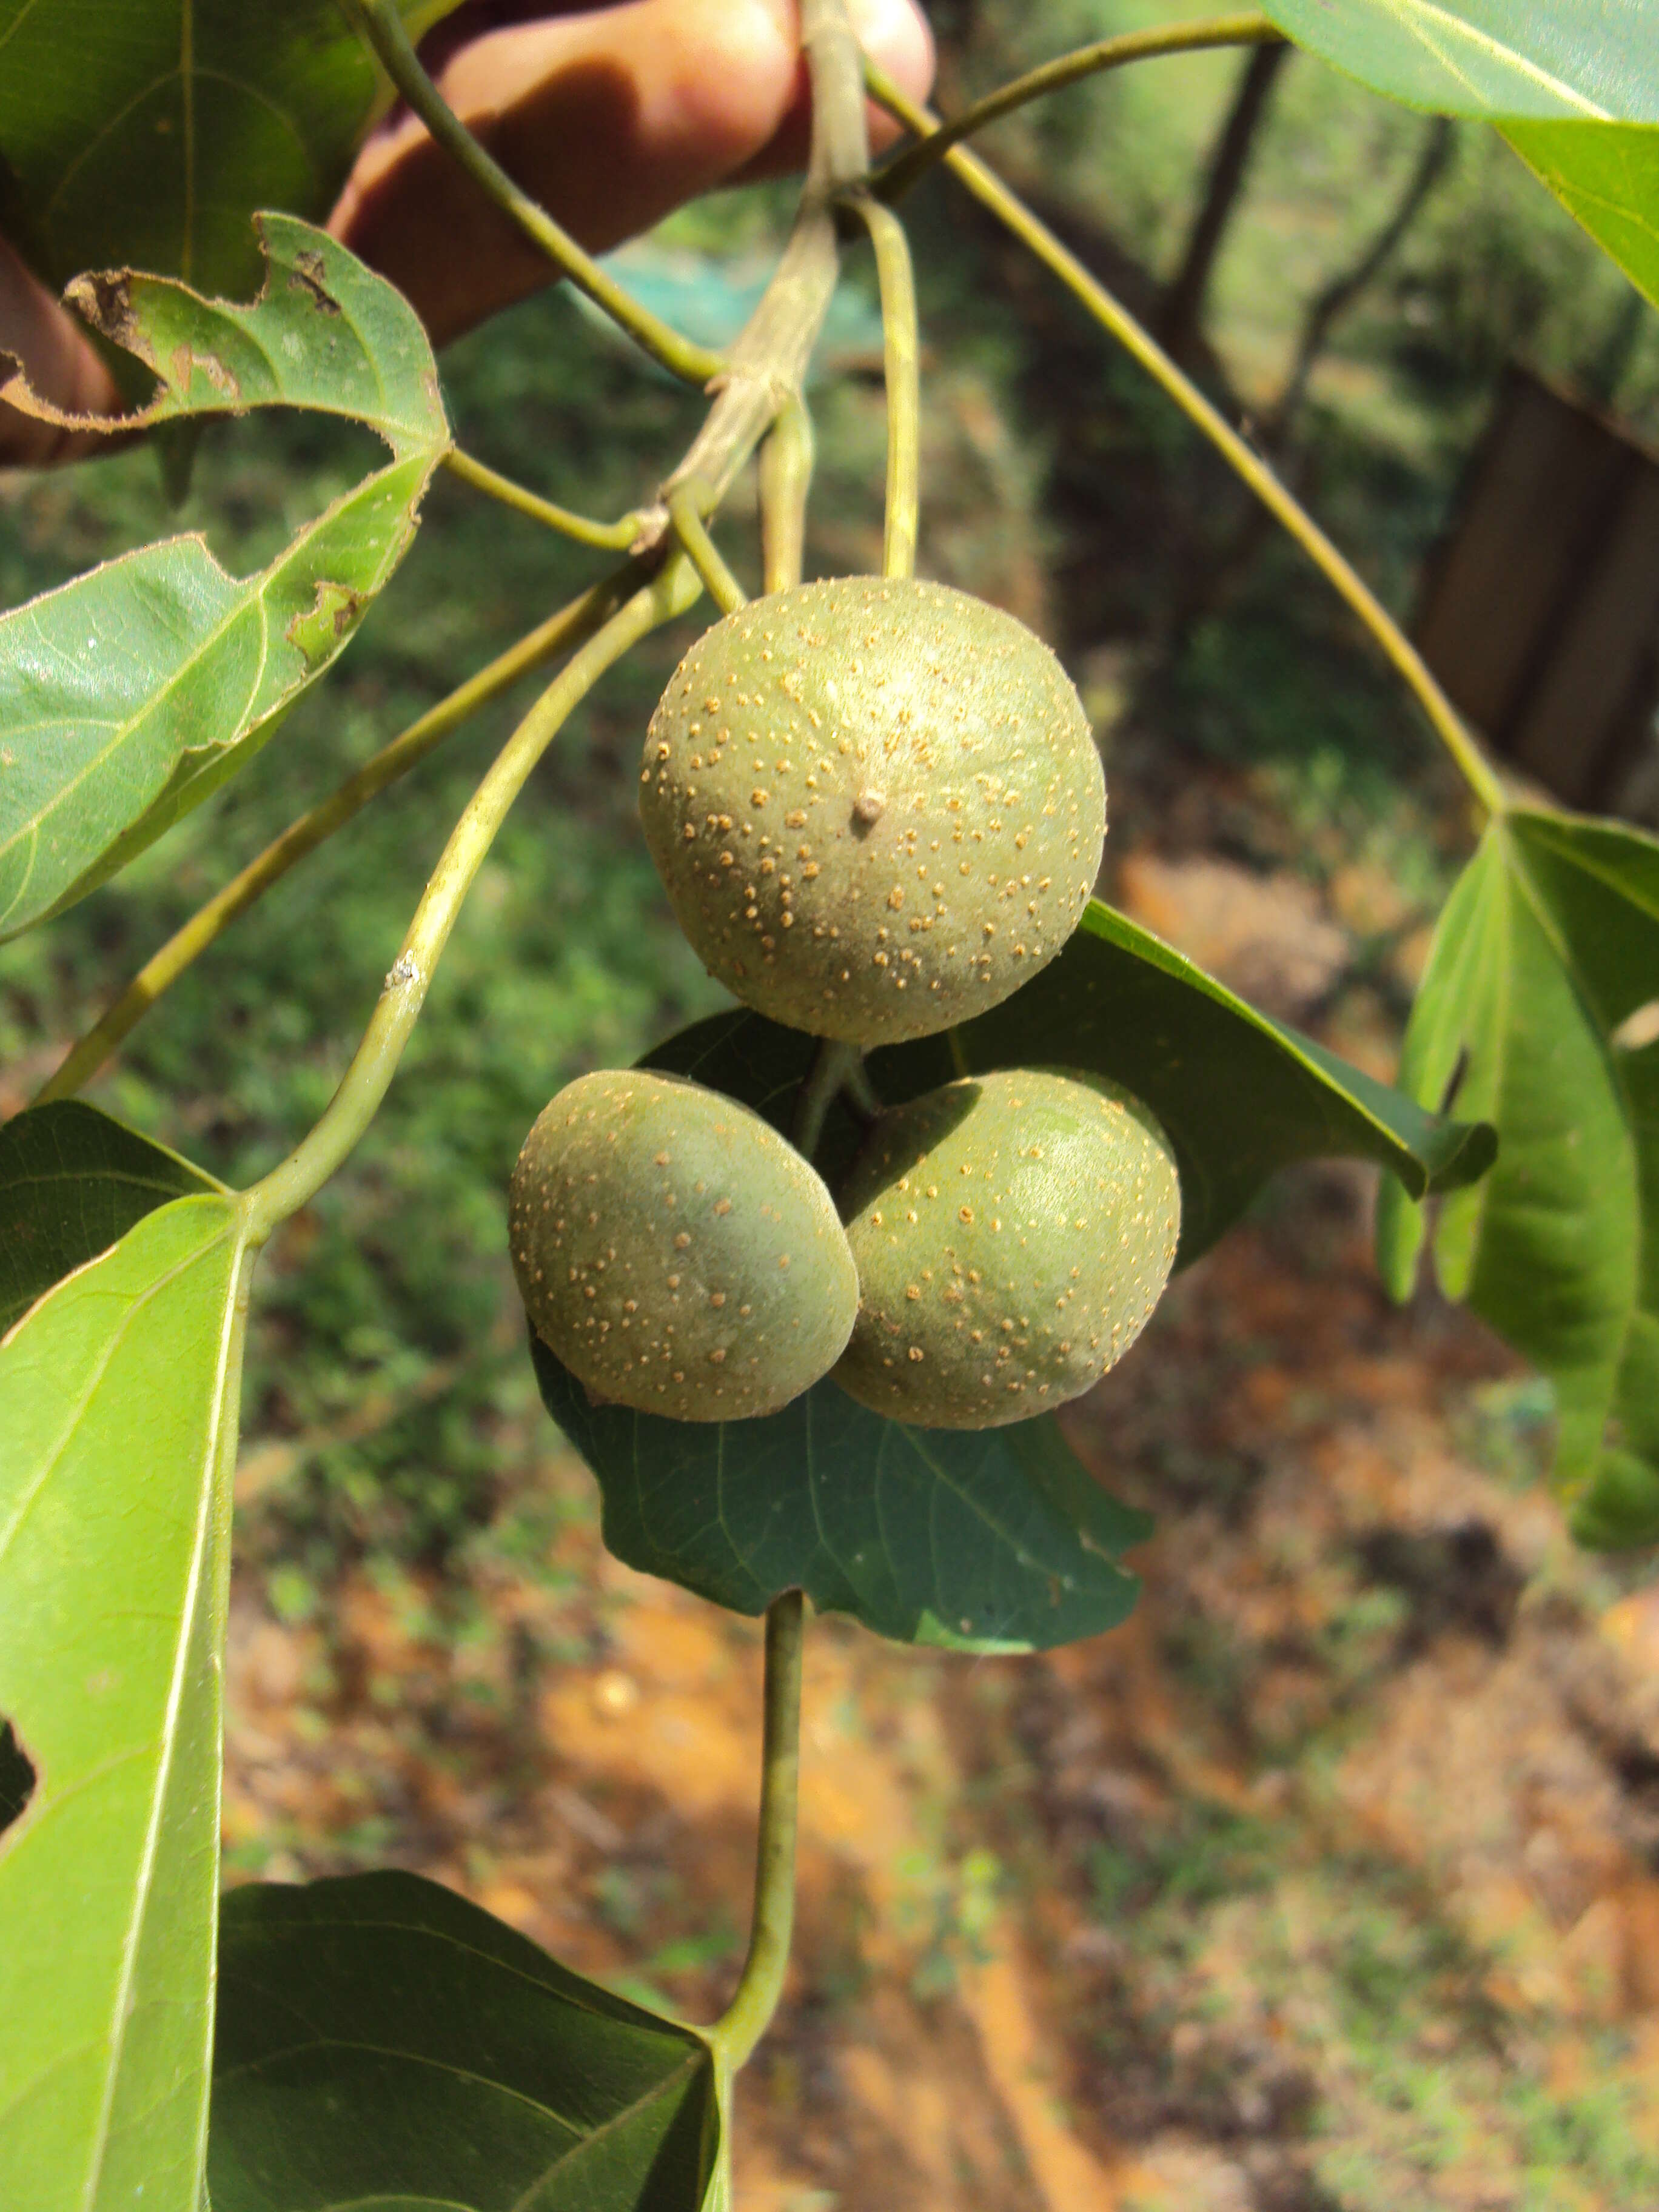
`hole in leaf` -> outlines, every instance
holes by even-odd
[[[1615,1048],[1629,1051],[1639,1050],[1659,1038],[1659,998],[1640,1006],[1626,1018],[1613,1032],[1612,1042]]]
[[[21,1816],[33,1793],[38,1779],[36,1771],[18,1741],[11,1723],[0,1723],[0,1835]]]

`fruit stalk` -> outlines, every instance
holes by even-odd
[[[876,257],[883,323],[888,437],[883,575],[906,579],[914,574],[919,523],[920,449],[919,330],[912,259],[903,225],[895,215],[865,190],[848,195],[848,204],[868,229]]]
[[[635,594],[573,658],[538,698],[499,753],[457,824],[427,885],[365,1035],[328,1109],[292,1155],[249,1191],[250,1242],[256,1244],[312,1198],[355,1147],[382,1102],[420,1012],[436,964],[475,876],[523,784],[567,719],[604,672],[651,630],[694,604],[702,587],[690,563],[677,556],[649,584]]]
[[[708,2032],[723,2083],[743,2067],[767,2029],[782,1992],[793,1931],[799,1759],[799,1743],[804,1632],[804,1596],[799,1589],[786,1592],[773,1601],[766,1614],[763,1773],[754,1905],[750,1941],[736,1992],[725,2014]]]
[[[769,594],[799,583],[803,574],[805,514],[815,459],[815,444],[811,419],[804,400],[797,395],[785,404],[762,445],[759,456],[759,499],[763,547],[763,591]]]
[[[858,1045],[842,1040],[822,1039],[814,1064],[801,1088],[797,1102],[791,1132],[791,1143],[809,1161],[815,1155],[830,1105],[843,1091],[852,1091],[861,1107],[871,1096],[867,1075],[864,1074],[862,1051]]]

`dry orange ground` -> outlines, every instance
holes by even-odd
[[[1201,2212],[1364,2212],[1394,2205],[1620,2210],[1659,2199],[1659,1585],[1575,1558],[1532,1465],[1525,1388],[1474,1326],[1431,1305],[1395,1316],[1370,1284],[1351,1179],[1318,1174],[1177,1284],[1149,1338],[1073,1420],[1077,1444],[1122,1493],[1164,1510],[1141,1608],[1118,1633],[1047,1657],[971,1661],[893,1649],[834,1620],[814,1627],[807,1674],[800,1941],[785,2012],[742,2092],[739,2197],[757,2212],[917,2207],[941,2212],[1091,2212],[1154,2204]],[[234,1605],[228,1841],[239,1869],[292,1876],[390,1858],[455,1884],[580,1967],[707,2015],[731,1982],[746,1905],[759,1718],[757,1630],[608,1561],[598,1545],[584,1476],[544,1430],[509,1540],[479,1545],[459,1593],[407,1579],[352,1577],[323,1618],[285,1627],[245,1588]]]

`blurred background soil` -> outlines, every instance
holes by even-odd
[[[1353,1182],[1312,1174],[1171,1291],[1155,1334],[1067,1423],[1074,1442],[1115,1492],[1160,1513],[1164,1530],[1140,1555],[1146,1598],[1124,1630],[1048,1657],[967,1661],[894,1649],[830,1619],[812,1629],[806,1681],[800,1934],[785,2009],[742,2092],[739,2199],[756,2207],[1129,2208],[1638,2207],[1659,2186],[1659,1593],[1576,1558],[1540,1485],[1538,1392],[1456,1314],[1386,1309],[1371,1282]],[[254,1571],[238,1577],[231,1640],[232,1741],[225,1827],[233,1869],[286,1880],[393,1858],[463,1889],[575,1965],[648,2002],[710,2017],[728,1991],[740,1949],[755,1808],[758,1632],[605,1558],[582,1469],[538,1434],[514,1490],[442,1576],[371,1559],[342,1576],[313,1619],[283,1621]]]
[[[739,2197],[754,2212],[1615,2212],[1659,2203],[1659,1585],[1650,1561],[1575,1555],[1547,1489],[1550,1393],[1429,1286],[1396,1311],[1370,1267],[1370,1175],[1330,1165],[1283,1177],[1243,1226],[1174,1285],[1141,1344],[1066,1424],[1103,1484],[1157,1516],[1140,1608],[1117,1633],[1046,1657],[967,1659],[896,1648],[825,1619],[808,1644],[800,1938],[783,2014],[740,2091]],[[633,822],[635,749],[684,630],[617,672],[537,775],[469,901],[405,1067],[369,1142],[266,1258],[250,1348],[231,1631],[228,1875],[289,1880],[390,1861],[455,1885],[578,1966],[650,2002],[708,2017],[732,1986],[746,1926],[759,1735],[759,1629],[617,1566],[602,1550],[594,1489],[538,1404],[505,1261],[502,1190],[522,1133],[550,1093],[583,1067],[623,1063],[721,1000],[674,932]],[[927,343],[924,572],[986,593],[1042,629],[1076,672],[1106,755],[1113,821],[1103,890],[1258,1002],[1388,1076],[1437,906],[1471,841],[1468,810],[1425,732],[1339,608],[1105,342],[938,181],[914,205]],[[1455,129],[1390,254],[1319,328],[1321,307],[1410,198],[1432,127],[1296,57],[1277,80],[1187,345],[1205,384],[1260,435],[1391,605],[1407,614],[1505,363],[1520,359],[1659,434],[1659,326],[1496,141]],[[340,669],[237,783],[51,930],[0,950],[0,1113],[15,1112],[136,963],[295,812],[593,573],[589,559],[441,482],[415,553]],[[441,841],[517,702],[502,702],[289,879],[155,1012],[92,1095],[237,1182],[280,1158],[327,1101]],[[1167,311],[1240,64],[1213,55],[1097,82],[1001,128],[991,150],[1091,261],[1153,318]],[[306,419],[211,433],[176,512],[142,450],[54,477],[0,478],[0,605],[170,529],[203,529],[229,566],[247,569],[361,472],[371,441]],[[467,445],[569,504],[621,512],[684,445],[694,411],[562,297],[549,295],[447,355],[446,389]],[[812,571],[876,562],[884,432],[872,279],[856,254],[821,358]],[[709,337],[728,333],[760,284],[787,201],[769,191],[715,200],[622,257],[628,280]],[[1173,13],[1128,0],[939,5],[946,104],[1073,42]],[[740,500],[721,541],[752,579]]]

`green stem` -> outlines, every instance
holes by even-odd
[[[922,175],[964,139],[1031,100],[1096,74],[1146,58],[1219,47],[1281,42],[1283,34],[1267,15],[1254,12],[1188,22],[1101,40],[1030,70],[980,100],[946,123],[931,128],[920,142],[895,156],[872,180],[872,191],[889,204],[908,191]]]
[[[807,366],[838,277],[838,246],[833,205],[836,196],[863,180],[869,165],[860,53],[847,18],[844,0],[801,0],[801,39],[811,75],[812,101],[811,147],[807,173],[789,240],[761,301],[730,350],[714,408],[665,489],[686,483],[699,484],[710,507],[719,506],[742,465],[791,401],[803,392]]]
[[[816,1152],[830,1105],[843,1090],[851,1090],[861,1099],[863,1093],[859,1079],[863,1077],[862,1054],[858,1045],[842,1040],[821,1039],[814,1062],[798,1094],[790,1138],[794,1149],[809,1161]]]
[[[158,1000],[222,933],[301,860],[355,817],[368,801],[410,771],[471,714],[562,648],[579,644],[617,610],[639,571],[631,563],[556,613],[438,703],[348,778],[331,796],[305,813],[186,921],[146,963],[93,1029],[77,1042],[36,1097],[36,1105],[71,1095],[87,1083]]]
[[[1062,281],[1093,316],[1159,384],[1276,518],[1359,618],[1420,704],[1480,805],[1490,812],[1502,812],[1506,804],[1503,785],[1418,652],[1375,594],[1261,457],[1247,443],[1140,325],[1001,180],[973,155],[956,147],[943,157],[969,190]],[[915,131],[928,132],[936,120],[873,66],[866,67],[872,95]]]
[[[690,383],[704,386],[724,369],[724,357],[681,335],[627,293],[569,234],[509,177],[449,107],[426,72],[408,35],[394,0],[341,0],[341,4],[373,50],[410,108],[465,173],[518,225],[546,257],[665,369]]]
[[[344,1160],[366,1130],[386,1091],[424,1000],[434,971],[472,880],[525,781],[566,720],[604,672],[653,629],[693,605],[702,587],[689,563],[677,557],[612,615],[548,686],[502,748],[452,833],[418,906],[362,1042],[331,1104],[295,1153],[248,1192],[250,1235],[256,1243],[309,1200]]]
[[[842,1093],[857,1116],[867,1123],[878,1119],[884,1111],[883,1102],[872,1082],[865,1062],[861,1057],[846,1070],[842,1085]],[[957,1033],[953,1029],[950,1033],[953,1039]]]
[[[848,195],[847,204],[867,226],[876,256],[883,325],[888,436],[883,574],[889,577],[909,577],[914,572],[919,526],[920,450],[919,329],[912,260],[904,228],[898,217],[864,190]]]
[[[453,475],[500,501],[577,542],[599,549],[626,551],[635,544],[645,525],[645,516],[636,512],[611,523],[600,522],[575,513],[544,499],[455,447],[443,455],[443,465]]]
[[[748,597],[717,548],[703,519],[702,487],[690,482],[678,483],[667,492],[666,502],[671,522],[682,547],[722,613],[730,614],[748,605]]]
[[[706,2034],[714,2051],[718,2073],[726,2083],[746,2063],[775,2013],[785,1979],[793,1932],[799,1757],[799,1747],[805,1604],[800,1590],[791,1590],[774,1600],[766,1614],[763,1771],[754,1904],[750,1941],[736,1992],[724,2015]]]
[[[764,592],[771,593],[800,583],[804,569],[806,508],[815,459],[815,442],[811,416],[803,398],[793,394],[783,405],[759,450],[759,485]]]

